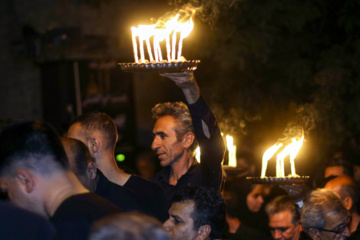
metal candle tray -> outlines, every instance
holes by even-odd
[[[123,71],[128,72],[179,72],[183,71],[196,70],[198,65],[200,62],[200,60],[187,60],[189,61],[169,62],[141,63],[118,63],[118,64]]]
[[[301,184],[305,184],[311,178],[308,176],[302,176],[300,177],[286,177],[282,178],[274,177],[263,177],[265,178],[257,177],[247,177],[246,179],[253,183],[254,184],[279,184],[284,185]]]

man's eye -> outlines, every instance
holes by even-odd
[[[182,221],[178,219],[174,219],[174,223],[177,224],[183,223],[182,222]]]
[[[285,228],[279,228],[280,233],[281,232],[284,232],[288,230],[290,228],[287,227],[283,227]]]

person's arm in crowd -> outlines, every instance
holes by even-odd
[[[176,83],[182,90],[186,99],[192,119],[196,137],[199,143],[201,151],[201,163],[206,169],[210,169],[212,172],[221,170],[221,163],[223,159],[225,151],[225,145],[215,118],[209,107],[201,96],[199,87],[194,76],[193,71],[183,71],[185,72],[171,73],[165,73],[160,75],[168,78]]]

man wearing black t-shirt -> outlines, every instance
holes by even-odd
[[[115,124],[111,118],[105,113],[88,113],[75,118],[72,122],[68,130],[68,137],[80,140],[88,147],[97,167],[110,183],[115,184],[128,189],[137,195],[141,200],[146,212],[155,217],[161,221],[165,221],[168,215],[164,196],[161,189],[157,185],[138,176],[126,173],[119,168],[116,163],[114,150],[118,137],[117,129]],[[96,191],[102,191],[100,184]]]
[[[56,228],[59,239],[66,240],[71,239],[82,240],[87,238],[90,226],[95,221],[112,213],[121,212],[118,207],[101,197],[89,192],[78,180],[75,176],[69,169],[69,164],[63,147],[60,139],[56,132],[47,124],[35,121],[19,122],[9,127],[0,134],[0,168],[1,188],[7,191],[9,198],[14,204],[18,206],[39,214],[51,220]]]
[[[62,137],[61,140],[63,144],[64,148],[69,160],[70,168],[74,173],[82,184],[88,189],[93,192],[101,196],[120,207],[124,212],[132,211],[136,211],[146,213],[146,212],[141,205],[141,202],[137,195],[128,189],[126,188],[111,182],[105,177],[101,171],[97,169],[95,164],[87,147],[84,143],[79,140],[71,138],[66,138]]]

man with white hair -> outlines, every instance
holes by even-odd
[[[332,191],[327,189],[317,189],[312,192],[309,198],[305,203],[302,210],[301,219],[301,223],[304,230],[311,238],[315,240],[320,239],[345,239],[350,236],[350,232],[348,226],[350,219],[347,213],[346,209],[343,205],[338,195]]]

